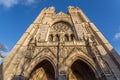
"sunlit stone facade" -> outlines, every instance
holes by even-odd
[[[16,44],[1,66],[2,76],[1,74],[1,79],[4,80],[120,80],[120,58],[119,56],[113,48],[96,27],[85,15],[82,11],[81,9],[70,6],[68,8],[68,12],[67,14],[62,12],[56,13],[54,7],[49,7],[48,9],[44,8],[35,20],[29,27],[18,42]]]

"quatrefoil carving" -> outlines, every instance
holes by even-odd
[[[68,30],[69,28],[67,24],[62,23],[58,23],[54,25],[53,25],[52,29],[58,32],[64,32]]]

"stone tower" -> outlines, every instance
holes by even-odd
[[[82,11],[81,9],[70,6],[68,9],[68,13],[66,14],[62,12],[56,13],[54,7],[50,7],[47,9],[43,9],[39,15],[36,19],[29,27],[18,42],[16,44],[10,53],[1,66],[2,70],[2,74],[1,76],[2,80],[120,80],[120,57],[113,48],[110,44],[104,37],[102,34],[96,27],[85,15]]]

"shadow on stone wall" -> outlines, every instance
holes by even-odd
[[[28,78],[21,76],[23,75],[17,75],[19,76],[15,76],[10,80],[30,80]],[[0,66],[0,80],[5,80],[3,75],[4,73],[3,66],[3,62]]]
[[[120,55],[118,54],[117,53],[113,48],[111,51],[110,50],[108,54],[103,56],[104,57],[108,58],[107,57],[107,55],[110,55],[111,58],[119,69],[120,69],[120,62],[118,62],[120,59]],[[29,80],[29,78],[27,78],[21,75],[17,75],[19,76],[15,76],[11,79],[14,80]],[[4,80],[3,75],[4,71],[3,70],[3,62],[0,66],[0,80]],[[109,69],[107,70],[111,70],[109,64],[111,63],[107,63],[105,60],[105,63]],[[109,73],[108,71],[107,74]],[[116,60],[116,58],[117,58],[117,59]],[[105,69],[106,71],[106,68]],[[111,71],[110,72],[111,74]],[[113,73],[112,74],[113,76]],[[101,80],[101,79],[100,78],[100,80]],[[116,78],[116,80],[117,80],[117,79]]]
[[[14,76],[12,80],[29,80],[29,79],[20,75],[18,76]]]
[[[4,80],[2,79],[3,77],[3,68],[2,70],[3,66],[3,62],[0,66],[0,80]]]

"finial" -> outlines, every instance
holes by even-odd
[[[55,10],[56,9],[52,6],[47,9],[51,10]]]
[[[69,6],[68,9],[74,9],[74,6]]]

